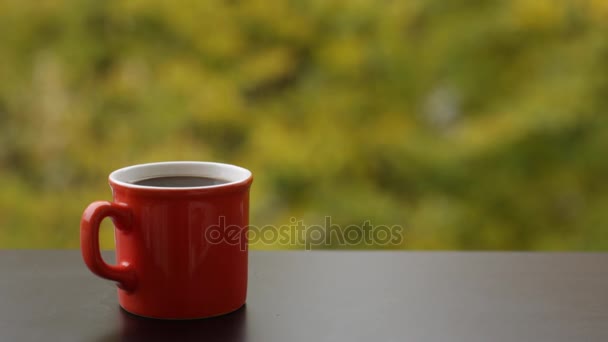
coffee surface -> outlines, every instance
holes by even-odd
[[[200,187],[218,185],[228,183],[228,181],[221,179],[208,177],[188,176],[165,176],[161,177],[157,177],[144,179],[133,182],[132,184],[144,186],[159,187]]]

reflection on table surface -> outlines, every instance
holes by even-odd
[[[159,341],[245,341],[244,335],[246,319],[246,305],[234,312],[226,315],[217,317],[195,320],[164,320],[145,318],[131,314],[122,309],[117,309],[117,314],[119,321],[119,330],[98,339],[99,342],[104,341],[144,341],[148,342]]]

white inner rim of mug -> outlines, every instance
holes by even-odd
[[[140,188],[138,189],[152,188],[172,190],[181,190],[222,187],[245,181],[251,176],[251,171],[234,165],[210,162],[176,161],[174,162],[163,162],[135,165],[119,169],[111,173],[109,177],[111,181],[121,186],[129,188]],[[220,179],[227,182],[217,185],[188,187],[161,187],[132,184],[135,182],[150,178],[163,177],[170,177],[173,176],[205,177]]]

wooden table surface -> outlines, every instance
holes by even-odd
[[[118,307],[115,288],[112,283],[95,277],[85,268],[78,251],[56,251],[2,250],[0,256],[0,341],[344,341],[569,341],[608,341],[608,254],[556,253],[392,252],[373,251],[357,252],[330,251],[322,252],[251,252],[248,300],[246,306],[232,314],[217,318],[193,321],[162,321],[139,318],[123,311]],[[114,253],[108,252],[104,256],[111,261]]]

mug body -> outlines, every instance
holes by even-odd
[[[249,204],[249,190],[253,175],[247,170],[233,165],[203,162],[166,162],[132,166],[113,172],[109,178],[115,204],[126,208],[130,214],[128,219],[114,218],[117,265],[128,267],[134,274],[134,282],[130,287],[118,286],[119,304],[127,311],[140,316],[169,319],[192,319],[222,315],[236,310],[244,304],[246,299],[248,258],[247,235]],[[138,180],[163,176],[197,176],[224,179],[226,183],[218,185],[199,187],[160,187],[140,186],[132,183]]]

